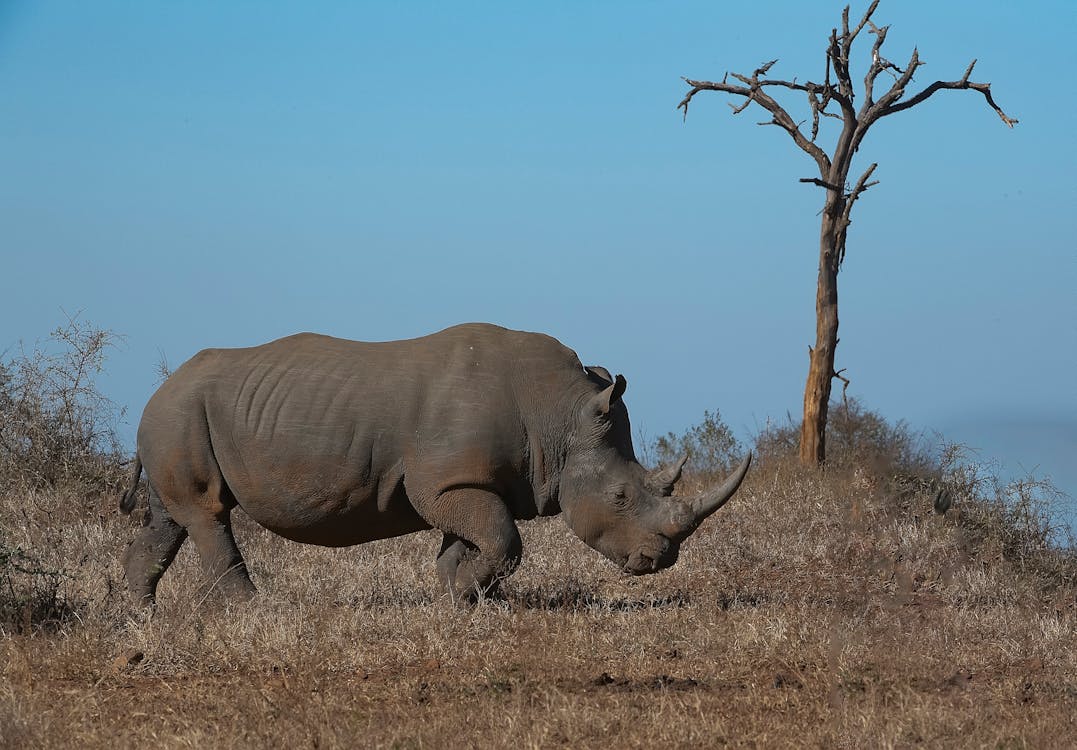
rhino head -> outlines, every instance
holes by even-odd
[[[681,544],[702,522],[730,499],[743,481],[751,462],[751,452],[723,483],[694,497],[672,497],[672,490],[688,457],[683,457],[668,467],[647,471],[636,460],[631,442],[631,430],[626,407],[621,400],[627,383],[620,374],[613,380],[603,368],[587,368],[593,382],[609,383],[604,389],[589,396],[577,410],[577,424],[561,479],[560,502],[567,524],[578,537],[632,575],[652,574],[676,563]]]

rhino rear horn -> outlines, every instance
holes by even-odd
[[[657,468],[646,475],[645,484],[648,490],[662,497],[670,496],[676,483],[681,477],[683,468],[688,459],[687,452],[669,466]]]
[[[729,477],[720,485],[692,499],[688,504],[694,516],[696,525],[723,506],[736,492],[746,475],[752,459],[752,453],[748,452],[745,458]]]

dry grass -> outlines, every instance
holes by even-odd
[[[777,454],[758,465],[735,500],[691,539],[674,569],[648,578],[625,578],[573,536],[558,518],[524,524],[525,562],[505,586],[505,600],[463,611],[439,597],[432,563],[439,539],[432,532],[338,551],[292,544],[240,519],[240,542],[261,595],[247,606],[226,608],[202,597],[194,550],[187,545],[161,585],[159,609],[149,618],[126,601],[119,558],[138,521],[116,515],[111,498],[85,500],[53,489],[6,496],[0,508],[0,530],[42,570],[64,571],[53,590],[36,575],[8,572],[8,597],[24,609],[0,625],[0,746],[9,747],[435,747],[807,746],[836,747],[970,746],[1035,747],[1067,745],[1077,739],[1077,648],[1073,553],[1031,549],[1004,511],[961,496],[945,517],[933,513],[931,491],[896,490],[883,474],[849,462],[824,476],[804,472]]]

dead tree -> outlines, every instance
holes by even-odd
[[[959,81],[935,81],[910,97],[904,98],[918,68],[923,64],[915,47],[904,69],[884,58],[882,50],[889,26],[876,27],[871,18],[880,0],[874,0],[857,26],[849,26],[849,6],[843,10],[841,28],[832,30],[826,52],[825,76],[822,82],[780,80],[767,77],[777,59],[761,65],[749,75],[727,72],[720,82],[684,79],[691,88],[678,106],[686,118],[692,97],[703,91],[718,91],[744,98],[730,106],[736,115],[754,103],[767,111],[772,119],[757,124],[779,126],[817,164],[819,176],[799,180],[823,188],[826,192],[821,221],[816,307],[817,329],[815,347],[809,347],[809,368],[805,392],[799,452],[801,464],[815,466],[825,461],[825,432],[832,380],[842,376],[834,368],[838,331],[838,296],[837,277],[846,252],[846,240],[852,207],[862,194],[878,182],[871,179],[877,165],[872,162],[850,188],[848,180],[852,160],[869,128],[881,119],[914,107],[941,90],[971,90],[980,92],[1005,124],[1012,128],[1018,121],[1006,115],[993,99],[989,84],[970,81],[976,60],[972,61]],[[857,93],[850,68],[850,53],[855,38],[866,28],[875,36],[870,64],[863,79],[862,93]],[[807,134],[770,92],[784,89],[806,94],[810,111],[810,130]],[[823,116],[841,121],[841,131],[829,156],[816,142]],[[894,80],[885,94],[875,99],[876,78],[885,73]],[[863,100],[856,106],[857,95]]]

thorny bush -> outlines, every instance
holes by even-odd
[[[670,432],[656,440],[652,452],[660,464],[670,464],[686,453],[689,460],[687,465],[692,473],[705,480],[728,472],[740,459],[743,449],[726,423],[722,420],[720,412],[706,410],[700,423],[691,426],[681,435]]]
[[[71,499],[107,494],[120,477],[121,451],[115,428],[123,411],[100,391],[96,378],[102,372],[107,352],[118,340],[114,334],[83,321],[76,314],[52,332],[48,339],[29,349],[20,344],[17,353],[0,357],[0,479],[4,486],[5,511],[21,508],[22,524],[42,528],[48,551],[55,552],[59,542],[59,527],[70,514],[85,514],[86,504],[71,503]],[[28,552],[12,539],[12,513],[0,513],[0,630],[26,631],[61,623],[71,611],[62,591],[66,573],[43,561],[37,550]],[[42,505],[42,497],[53,498],[52,507]]]
[[[0,527],[0,634],[6,632],[28,633],[34,629],[59,625],[71,612],[61,589],[65,574],[46,565],[9,541]]]
[[[120,449],[115,427],[123,412],[99,390],[96,378],[102,372],[107,353],[117,340],[115,334],[82,321],[75,315],[51,333],[47,342],[39,343],[29,350],[20,344],[18,352],[0,360],[0,478],[9,486],[40,489],[66,487],[80,489],[106,486],[116,479],[120,461]]]

